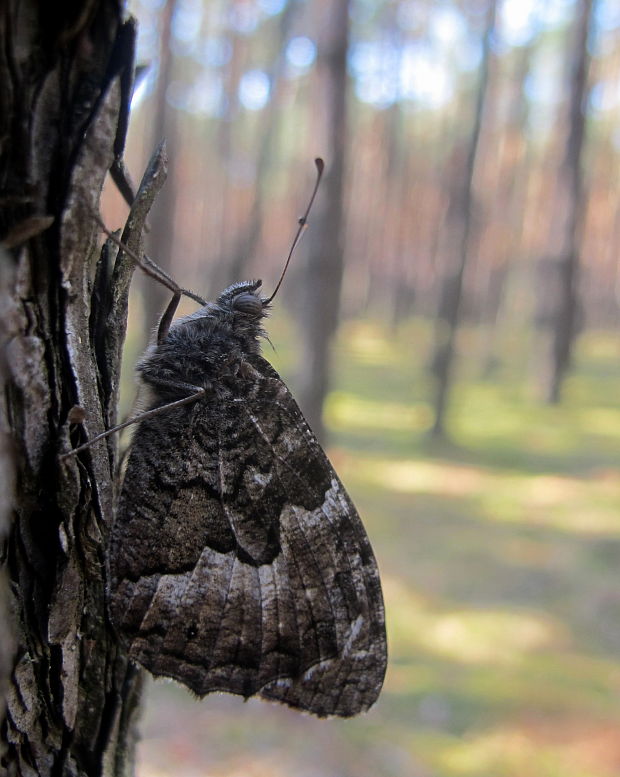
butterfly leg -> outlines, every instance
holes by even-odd
[[[139,414],[139,415],[107,430],[68,452],[59,456],[62,461],[88,448],[95,443],[119,431],[128,426],[141,421],[149,417],[163,413],[171,409],[178,407],[197,401],[207,393],[207,389],[184,384],[174,383],[173,385],[177,388],[181,386],[193,390],[189,395],[178,400],[161,405]]]
[[[175,292],[165,311],[160,320],[157,335],[157,342],[159,346],[167,337],[171,323],[179,303],[181,295],[181,290]]]

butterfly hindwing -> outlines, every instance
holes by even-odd
[[[234,379],[219,382],[205,398],[167,413],[164,431],[158,418],[145,419],[138,428],[127,470],[111,544],[112,618],[129,647],[130,655],[154,674],[173,677],[201,695],[217,689],[247,696],[256,694],[322,715],[351,716],[373,704],[381,688],[386,660],[383,604],[376,562],[357,511],[282,380],[262,356],[252,352],[236,367]]]

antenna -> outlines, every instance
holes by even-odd
[[[280,287],[294,251],[307,224],[307,220],[315,198],[322,176],[324,169],[324,162],[322,158],[318,157],[314,160],[317,171],[317,176],[313,191],[304,215],[298,220],[298,229],[292,243],[285,265],[274,291],[270,297],[264,301],[264,305],[269,304],[276,295]]]

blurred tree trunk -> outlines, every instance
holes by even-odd
[[[514,66],[507,85],[507,93],[503,98],[507,103],[507,116],[498,145],[497,155],[491,154],[490,164],[494,167],[494,175],[489,176],[486,195],[492,200],[490,219],[496,235],[498,226],[501,230],[499,239],[495,239],[486,255],[486,291],[482,304],[482,320],[484,327],[484,339],[482,359],[482,373],[485,378],[490,378],[501,363],[502,355],[498,352],[499,336],[508,280],[523,244],[523,230],[525,218],[529,169],[528,149],[526,141],[528,113],[525,85],[531,69],[534,44],[521,46],[514,54]]]
[[[476,160],[479,150],[479,143],[485,110],[491,55],[491,42],[495,27],[497,0],[489,0],[485,26],[482,42],[482,56],[478,81],[472,130],[464,152],[464,163],[457,165],[458,179],[451,194],[446,223],[448,237],[447,254],[447,267],[441,290],[435,330],[434,350],[432,360],[432,372],[435,380],[434,419],[431,435],[435,438],[445,438],[445,416],[454,368],[456,335],[460,319],[464,275],[469,253],[474,198],[473,183]]]
[[[592,17],[593,0],[578,0],[575,9],[573,35],[569,36],[567,50],[567,68],[570,75],[570,93],[567,119],[562,117],[560,127],[567,127],[564,143],[563,159],[560,165],[554,205],[555,219],[552,225],[552,239],[559,244],[559,251],[553,253],[551,332],[550,359],[546,390],[546,397],[549,402],[556,403],[560,401],[563,382],[570,368],[574,342],[580,326],[581,310],[578,288],[578,275],[584,205],[584,189],[581,159],[584,145],[588,91],[588,75],[589,65],[588,42]]]
[[[255,254],[260,241],[266,197],[268,176],[272,166],[274,150],[277,149],[283,79],[286,63],[286,46],[295,16],[300,8],[299,3],[289,0],[282,12],[277,30],[277,38],[273,44],[273,50],[278,52],[274,60],[269,76],[271,91],[270,100],[261,113],[261,120],[258,132],[257,163],[255,177],[256,189],[247,225],[233,246],[230,262],[224,262],[228,275],[228,282],[234,282],[247,277],[247,265]]]
[[[5,521],[9,501],[14,514],[2,556],[4,565],[0,601],[0,687],[8,689],[0,736],[1,773],[12,776],[129,775],[135,738],[133,722],[139,696],[140,674],[125,660],[109,622],[105,605],[105,550],[114,496],[115,444],[100,443],[76,459],[61,461],[58,454],[83,438],[82,427],[92,436],[114,422],[130,269],[118,259],[113,271],[99,256],[95,219],[105,174],[123,149],[131,89],[135,27],[133,20],[123,21],[122,6],[115,0],[63,5],[23,0],[2,5],[0,12],[0,179],[2,183],[0,234],[3,245],[0,306],[3,320],[2,385],[0,467],[2,486],[0,521]]]
[[[301,407],[319,440],[325,439],[322,410],[329,383],[329,359],[330,343],[338,322],[343,269],[344,215],[343,190],[346,165],[347,123],[347,61],[349,26],[349,0],[334,3],[324,0],[318,7],[321,24],[318,36],[317,85],[321,101],[315,108],[317,119],[325,124],[317,129],[320,137],[324,138],[326,165],[326,178],[312,218],[310,250],[304,270],[303,293],[301,297],[302,352],[302,368],[299,394]]]
[[[150,223],[148,242],[151,256],[163,270],[173,275],[173,260],[175,241],[175,208],[177,197],[177,185],[178,177],[175,173],[175,165],[180,159],[176,113],[167,100],[167,93],[173,70],[173,57],[171,45],[172,33],[172,22],[177,5],[177,0],[167,0],[161,12],[160,23],[158,76],[154,100],[154,112],[150,147],[155,147],[165,138],[167,151],[172,163],[171,171],[154,207]],[[147,338],[149,333],[157,323],[170,295],[162,285],[153,282],[145,277],[140,278]]]
[[[219,244],[216,251],[212,250],[208,253],[222,257],[231,255],[240,221],[240,197],[236,166],[238,160],[234,132],[235,126],[239,125],[240,108],[239,91],[240,84],[248,58],[249,38],[233,29],[229,31],[230,57],[223,74],[223,86],[220,105],[220,115],[216,132],[216,156],[213,168],[217,172],[217,176],[210,175],[210,185],[217,186],[217,194],[212,200],[214,208],[217,212],[218,236]],[[218,294],[230,281],[227,264],[219,261],[211,270],[211,286]]]
[[[392,247],[392,256],[387,280],[388,290],[390,324],[394,329],[406,318],[412,314],[416,295],[416,291],[412,272],[419,247],[407,241],[410,218],[403,205],[408,201],[414,201],[413,184],[408,174],[411,169],[407,145],[404,141],[402,109],[399,103],[394,103],[385,114],[385,133],[387,153],[387,162],[385,169],[386,203],[390,206],[383,223],[383,245]],[[395,218],[389,219],[389,213],[394,214]]]
[[[382,209],[378,232],[378,253],[386,263],[380,265],[386,292],[389,323],[395,329],[412,311],[415,298],[415,291],[411,271],[415,261],[414,253],[420,248],[407,242],[407,231],[411,221],[410,215],[402,204],[414,201],[413,182],[409,177],[411,144],[405,142],[403,107],[401,101],[394,101],[389,107],[381,112],[379,119],[379,138],[384,155],[381,175],[384,192],[379,191]],[[400,73],[406,39],[402,26],[398,19],[399,6],[395,4],[386,6],[383,18],[384,32],[392,50],[394,72]],[[374,283],[372,291],[375,298],[377,287]]]

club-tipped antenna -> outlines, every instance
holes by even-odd
[[[273,293],[264,303],[266,305],[270,303],[276,295],[282,283],[294,251],[298,243],[307,224],[307,220],[315,198],[322,176],[324,169],[324,162],[322,158],[318,157],[314,160],[317,171],[317,176],[313,191],[304,215],[298,220],[298,229],[294,238],[286,261],[283,270]]]

